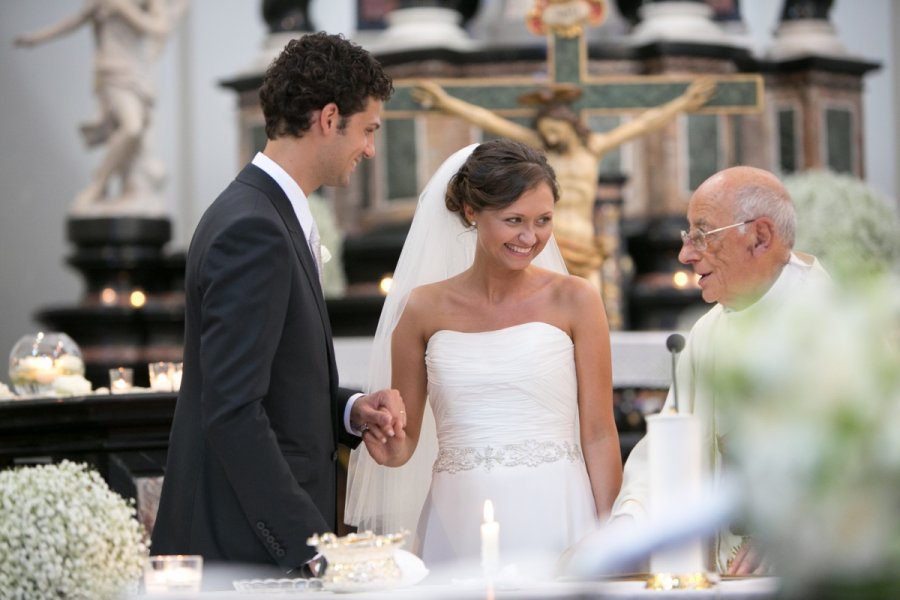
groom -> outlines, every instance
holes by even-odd
[[[355,447],[362,437],[369,446],[385,443],[388,436],[404,437],[405,415],[398,391],[388,389],[364,396],[339,387],[329,322],[320,282],[318,233],[306,198],[321,185],[344,186],[363,158],[372,158],[382,105],[393,94],[392,82],[368,52],[338,36],[316,33],[291,41],[268,69],[260,90],[268,144],[205,212],[194,234],[187,258],[184,377],[174,415],[162,496],[152,539],[153,554],[200,554],[209,562],[277,565],[282,573],[314,574],[321,565],[306,542],[310,535],[334,530],[336,519],[336,443]]]

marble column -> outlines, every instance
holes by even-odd
[[[268,34],[258,56],[247,72],[264,72],[270,63],[280,54],[287,42],[317,29],[309,17],[309,7],[312,0],[263,0],[261,4],[261,15],[268,28]]]
[[[396,8],[385,15],[386,29],[373,38],[366,46],[372,53],[381,54],[427,48],[444,48],[463,51],[476,49],[479,45],[462,27],[464,18],[470,17],[477,9],[477,3],[470,0],[398,0]]]
[[[787,60],[805,56],[817,56],[841,58],[847,57],[848,53],[842,42],[838,39],[836,31],[829,19],[829,12],[832,4],[831,0],[785,0],[778,27],[775,34],[774,42],[767,52],[768,58],[775,60]]]
[[[630,37],[631,43],[638,46],[656,42],[686,42],[694,44],[710,44],[731,45],[731,40],[713,19],[713,10],[702,0],[662,0],[660,1],[646,1],[636,10],[640,20],[635,26]]]

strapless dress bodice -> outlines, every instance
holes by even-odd
[[[530,441],[576,442],[577,389],[573,342],[565,332],[554,326],[541,322],[529,322],[498,330],[474,333],[440,330],[429,339],[426,352],[429,401],[434,412],[439,444],[441,448],[513,444]]]

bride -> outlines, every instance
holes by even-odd
[[[568,275],[552,234],[552,217],[558,190],[553,171],[540,151],[509,140],[494,140],[459,150],[441,166],[423,192],[379,322],[370,368],[370,385],[397,387],[406,403],[407,432],[367,452],[361,445],[351,459],[346,521],[356,527],[382,532],[415,529],[413,549],[428,564],[477,559],[480,549],[480,524],[485,500],[491,499],[498,523],[501,561],[522,555],[559,556],[607,516],[621,483],[620,449],[613,416],[609,333],[601,297],[586,280]]]

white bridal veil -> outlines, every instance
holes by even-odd
[[[393,283],[385,300],[372,347],[367,390],[372,391],[391,387],[391,337],[411,290],[419,286],[449,278],[467,269],[472,263],[475,255],[476,231],[465,227],[457,214],[446,209],[445,200],[447,185],[478,144],[473,144],[454,153],[438,169],[421,193],[413,220],[393,275]],[[404,466],[397,468],[384,467],[376,464],[362,444],[351,453],[345,517],[345,522],[358,527],[360,531],[371,530],[377,533],[389,533],[405,530],[414,531],[430,485],[432,466],[437,455],[437,442],[433,415],[430,406],[426,405],[419,441],[415,453]],[[553,237],[532,264],[554,271],[566,273],[566,267]]]

